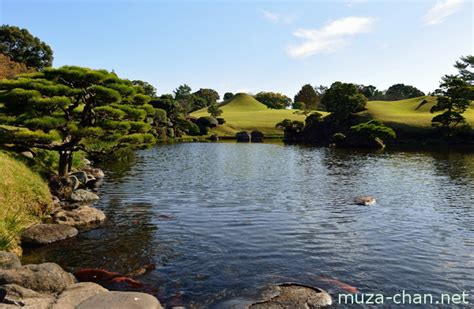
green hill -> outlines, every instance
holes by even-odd
[[[431,128],[431,120],[435,114],[430,113],[430,109],[436,102],[436,97],[426,96],[409,99],[396,101],[369,101],[366,106],[368,110],[362,113],[373,119],[378,119],[386,124],[395,128],[396,129],[408,129],[415,130]],[[474,105],[473,105],[463,114],[469,124],[474,127]],[[426,103],[422,104],[425,99]]]
[[[306,117],[300,110],[282,110],[270,109],[247,94],[239,93],[231,99],[220,104],[223,113],[221,117],[225,119],[226,123],[211,130],[221,136],[234,136],[236,132],[244,130],[250,131],[255,129],[261,131],[268,136],[280,136],[284,133],[274,126],[283,119],[288,119],[304,121]],[[408,132],[415,132],[431,129],[431,120],[434,116],[430,111],[431,107],[436,103],[436,98],[428,96],[396,101],[369,101],[366,106],[367,110],[359,114],[370,119],[377,119],[398,130],[402,130]],[[464,114],[469,124],[474,128],[474,105],[472,105]],[[201,109],[191,114],[196,117],[208,116],[207,109]],[[422,104],[425,99],[427,101]],[[325,114],[325,112],[319,112]]]
[[[244,130],[248,131],[257,130],[261,131],[267,136],[280,136],[283,134],[282,130],[274,128],[277,123],[285,119],[289,119],[303,121],[306,117],[300,110],[276,109],[270,109],[249,95],[244,93],[238,93],[231,99],[220,104],[220,108],[224,113],[220,116],[225,119],[226,123],[211,130],[221,136],[235,136],[235,133]],[[208,116],[207,109],[202,109],[190,114],[195,117]]]

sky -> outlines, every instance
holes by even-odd
[[[436,89],[443,75],[456,72],[452,65],[460,56],[474,53],[473,18],[473,2],[458,0],[422,1],[378,1],[356,0],[324,1],[271,1],[189,0],[185,1],[119,0],[0,0],[0,24],[7,24],[25,28],[51,46],[54,52],[54,66],[76,65],[99,69],[113,70],[122,78],[143,80],[155,85],[159,94],[170,93],[181,84],[187,84],[195,90],[208,87],[217,90],[222,96],[226,92],[244,92],[275,91],[293,97],[303,84],[328,85],[336,81],[373,85],[382,90],[396,83],[410,84],[426,92]]]

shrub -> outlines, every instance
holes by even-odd
[[[187,132],[189,135],[194,136],[201,135],[201,128],[197,125],[194,123],[190,122],[190,125]]]
[[[219,124],[217,120],[215,118],[206,116],[208,117],[201,117],[196,120],[196,124],[200,127],[208,127],[212,128],[217,126]]]
[[[376,120],[372,120],[367,122],[356,125],[351,127],[350,133],[361,138],[365,138],[372,139],[378,138],[385,142],[390,141],[396,139],[396,135],[395,131],[391,128],[386,126],[380,122]]]
[[[217,120],[219,125],[221,125],[225,123],[226,122],[224,118],[216,118],[216,120]]]
[[[292,106],[293,109],[305,110],[306,106],[307,105],[303,102],[294,102]]]
[[[210,128],[206,126],[202,126],[198,128],[200,128],[200,134],[203,135],[208,135],[210,130]]]

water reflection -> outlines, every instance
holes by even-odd
[[[166,305],[183,305],[200,308],[222,303],[230,299],[256,297],[259,289],[271,283],[291,281],[320,286],[335,294],[342,291],[321,278],[335,278],[355,286],[362,292],[394,293],[403,289],[414,292],[439,293],[473,289],[474,263],[474,216],[472,212],[474,181],[470,167],[474,159],[474,154],[435,154],[428,152],[384,152],[380,153],[334,149],[258,144],[209,143],[166,145],[138,152],[135,164],[125,166],[109,166],[107,172],[108,179],[100,191],[102,198],[97,206],[103,209],[110,219],[107,226],[61,244],[46,247],[26,254],[25,261],[55,261],[70,267],[102,267],[123,273],[150,262],[157,264],[158,268],[141,278]],[[352,197],[362,194],[371,194],[377,196],[378,204],[373,207],[353,206]],[[161,215],[169,215],[176,220],[160,220]]]

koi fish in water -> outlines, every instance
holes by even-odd
[[[346,283],[340,281],[336,279],[326,277],[318,276],[318,280],[331,284],[338,287],[347,292],[352,293],[358,293],[358,289]]]
[[[93,282],[101,284],[109,284],[126,283],[131,287],[140,288],[144,285],[140,282],[131,278],[137,276],[145,274],[148,271],[155,269],[155,264],[147,264],[124,275],[116,272],[112,272],[102,269],[85,268],[73,273],[80,282]]]
[[[113,284],[121,283],[125,283],[132,287],[136,288],[140,288],[143,287],[143,283],[140,282],[136,280],[126,277],[120,276],[122,277],[116,277],[110,280],[109,283],[115,283]]]
[[[84,282],[101,282],[108,281],[116,277],[122,276],[119,273],[107,271],[107,270],[100,269],[84,268],[74,273],[75,276],[79,281]]]

